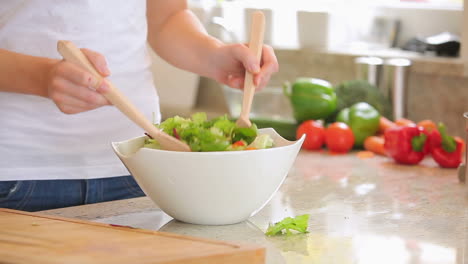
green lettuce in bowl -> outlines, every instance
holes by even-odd
[[[187,143],[194,152],[231,151],[254,149],[263,149],[273,147],[273,141],[269,135],[265,134],[259,136],[257,126],[254,124],[249,128],[238,127],[235,122],[229,119],[226,115],[209,120],[208,121],[206,113],[201,112],[193,114],[190,118],[185,118],[178,116],[172,117],[167,119],[160,124],[156,126],[168,134]],[[161,147],[155,139],[149,138],[145,142],[144,147],[158,149]]]

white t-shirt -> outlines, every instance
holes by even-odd
[[[30,55],[62,59],[56,48],[58,40],[71,40],[79,47],[85,47],[101,53],[107,58],[109,67],[112,74],[109,79],[152,121],[156,123],[160,122],[159,103],[150,70],[151,62],[146,44],[147,34],[146,11],[146,0],[1,0],[0,9],[0,48]],[[12,180],[63,179],[86,179],[128,175],[128,171],[113,152],[110,142],[123,140],[143,135],[144,131],[135,125],[113,106],[106,106],[94,110],[72,115],[63,114],[50,99],[36,96],[13,93],[0,92],[0,181]]]

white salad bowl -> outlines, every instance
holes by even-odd
[[[275,147],[267,149],[240,151],[210,152],[178,152],[153,149],[143,147],[146,136],[138,137],[125,141],[112,143],[113,149],[148,197],[167,214],[180,221],[194,224],[213,225],[232,224],[242,222],[260,210],[272,197],[279,188],[292,166],[304,140],[304,136],[296,141],[289,141],[284,139],[271,128],[259,129],[259,134],[269,134],[274,141]]]

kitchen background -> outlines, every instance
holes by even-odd
[[[442,56],[436,50],[422,47],[416,40],[424,40],[445,43],[449,40],[457,44],[462,31],[463,5],[462,0],[410,1],[388,0],[373,1],[367,0],[348,1],[344,0],[323,0],[307,1],[295,0],[281,1],[277,0],[235,1],[192,0],[189,5],[193,11],[202,21],[209,33],[227,42],[247,42],[246,33],[249,25],[248,14],[255,9],[262,9],[266,16],[265,43],[273,46],[279,61],[280,71],[274,75],[264,93],[271,92],[272,97],[263,105],[261,95],[254,97],[254,106],[267,111],[271,110],[271,118],[279,117],[285,119],[291,119],[289,106],[285,98],[272,98],[282,96],[279,90],[285,81],[293,82],[296,77],[311,77],[324,79],[336,85],[344,81],[370,77],[362,75],[363,66],[356,63],[356,58],[370,56],[374,56],[383,60],[384,64],[375,66],[364,65],[381,72],[390,67],[385,65],[385,60],[393,58],[406,58],[411,65],[402,68],[404,94],[403,98],[404,117],[416,121],[427,119],[444,122],[453,135],[464,136],[464,121],[462,115],[467,110],[468,92],[466,88],[468,81],[463,61],[458,55],[456,46],[439,46]],[[240,103],[241,94],[232,91],[213,81],[175,68],[167,64],[153,54],[154,62],[153,68],[156,85],[161,98],[161,110],[164,118],[176,115],[187,116],[196,111],[204,111],[213,116],[227,113],[235,116]],[[382,82],[379,74],[370,78],[376,82]],[[430,39],[431,35],[439,37]]]

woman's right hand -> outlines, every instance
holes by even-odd
[[[106,91],[108,88],[106,81],[102,82],[98,88],[99,81],[91,74],[79,66],[64,60],[61,60],[54,64],[49,72],[47,80],[47,97],[51,99],[63,113],[70,114],[74,114],[87,111],[111,104],[101,93]],[[110,74],[105,57],[99,53],[86,49],[81,49],[82,51],[100,74],[104,77],[110,76]]]

